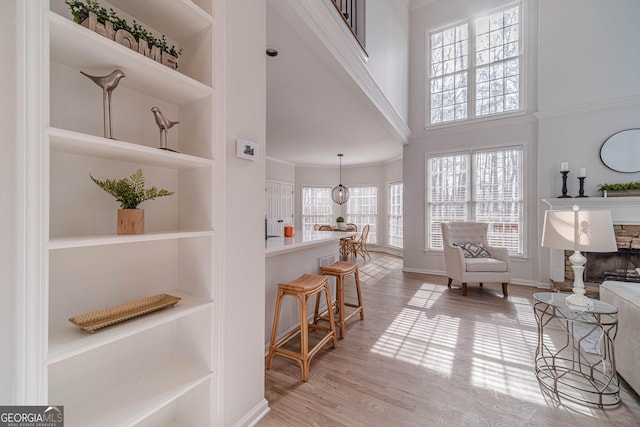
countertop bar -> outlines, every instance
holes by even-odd
[[[274,237],[266,239],[265,244],[265,256],[270,257],[280,255],[291,252],[333,242],[337,242],[342,238],[356,235],[358,233],[352,232],[324,231],[313,231],[303,232],[300,230],[294,230],[294,237]]]

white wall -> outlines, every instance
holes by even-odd
[[[640,81],[638,74],[640,63],[640,55],[637,48],[637,41],[640,37],[640,27],[637,20],[640,15],[640,2],[633,0],[604,1],[600,0],[539,0],[540,22],[540,81],[546,84],[540,86],[539,106],[540,112],[600,101],[608,102],[637,96],[640,92]]]
[[[0,325],[0,336],[5,350],[0,351],[0,401],[4,404],[17,403],[15,374],[17,374],[15,345],[9,344],[19,342],[16,336],[17,331],[15,307],[15,291],[18,287],[16,270],[18,258],[17,234],[18,214],[17,174],[18,150],[16,127],[17,118],[16,111],[16,61],[0,61],[0,91],[3,95],[3,100],[0,104],[0,128],[2,132],[3,141],[0,145],[0,193],[4,199],[0,206],[0,265]],[[16,58],[15,2],[0,2],[0,47],[6,58]]]
[[[549,279],[548,251],[539,247],[545,206],[539,202],[541,198],[558,196],[561,192],[560,161],[568,161],[572,170],[568,184],[570,195],[577,195],[578,187],[575,172],[580,167],[587,168],[586,195],[597,197],[596,185],[605,182],[627,182],[640,180],[640,173],[622,174],[607,169],[599,159],[600,146],[608,136],[621,130],[640,126],[640,58],[635,45],[640,35],[640,27],[634,22],[640,14],[640,3],[634,0],[607,2],[592,0],[529,0],[524,3],[527,8],[526,43],[527,97],[528,113],[535,115],[475,125],[458,126],[424,132],[425,101],[425,29],[449,23],[477,11],[487,9],[506,2],[489,0],[475,2],[439,1],[411,12],[410,125],[414,134],[405,152],[405,268],[439,271],[444,268],[441,255],[424,253],[424,156],[428,153],[522,141],[526,142],[526,241],[527,259],[514,263],[515,282],[547,284]]]
[[[223,426],[245,425],[267,408],[264,396],[264,356],[263,352],[265,300],[264,213],[264,195],[265,163],[264,154],[257,162],[235,157],[235,141],[238,137],[256,142],[260,147],[259,152],[265,153],[266,123],[266,65],[264,52],[266,41],[266,3],[249,0],[227,1],[227,54],[226,189],[225,207],[224,288],[223,358],[222,372],[213,373],[223,377],[221,396],[224,413]]]
[[[408,96],[409,34],[406,30],[409,26],[409,9],[407,0],[389,0],[385,1],[371,1],[366,3],[366,49],[370,57],[367,66],[370,72],[396,110],[405,122],[408,123]]]
[[[342,167],[342,184],[348,187],[374,185],[378,187],[378,224],[377,228],[378,238],[377,246],[386,246],[387,242],[388,183],[403,181],[403,165],[402,158],[380,164],[364,166]],[[295,228],[301,228],[302,203],[301,190],[303,186],[328,186],[333,187],[339,184],[340,168],[304,167],[296,167],[295,192]],[[333,217],[344,216],[346,211],[346,205],[340,206],[333,203]]]
[[[619,173],[606,168],[599,159],[599,151],[602,144],[610,135],[628,128],[640,128],[640,56],[637,46],[640,30],[636,20],[640,15],[640,2],[633,0],[606,2],[594,0],[540,0],[539,74],[540,78],[539,105],[539,197],[557,196],[561,193],[560,161],[569,161],[570,171],[568,183],[569,194],[575,196],[579,190],[575,172],[581,167],[588,169],[584,192],[591,197],[602,196],[597,190],[598,184],[640,181],[640,173]],[[548,262],[542,261],[540,275],[542,281],[549,277]],[[542,223],[545,205],[539,207],[539,221]],[[540,249],[541,259],[546,260],[549,251]]]
[[[411,11],[410,38],[410,125],[413,135],[404,150],[404,270],[437,273],[444,273],[444,263],[442,252],[425,252],[425,159],[428,154],[466,150],[482,147],[494,147],[521,144],[525,146],[525,195],[524,208],[525,240],[524,244],[525,256],[513,261],[514,282],[525,283],[537,283],[538,238],[537,139],[537,124],[532,114],[537,110],[537,1],[531,0],[524,3],[524,16],[528,18],[523,28],[526,33],[525,58],[526,114],[508,119],[494,120],[471,124],[462,124],[425,130],[426,92],[425,52],[427,31],[494,8],[509,3],[505,0],[482,0],[471,2],[460,0],[441,0]]]
[[[293,184],[295,180],[295,165],[291,163],[285,162],[276,159],[268,158],[266,160],[266,180],[288,183]]]
[[[430,132],[429,137],[412,140],[404,149],[404,269],[408,271],[435,273],[444,273],[445,269],[442,251],[425,251],[425,195],[426,191],[425,176],[426,155],[437,153],[461,151],[471,149],[515,145],[523,145],[526,164],[524,170],[526,200],[524,202],[525,222],[525,240],[524,244],[525,258],[513,258],[514,283],[528,283],[536,280],[538,247],[537,232],[537,135],[535,119],[526,117],[516,119],[504,120],[490,124],[451,128]]]

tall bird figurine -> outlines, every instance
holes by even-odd
[[[157,126],[158,125],[160,132],[160,149],[175,151],[168,148],[168,139],[167,135],[170,128],[179,123],[178,121],[171,121],[166,119],[158,107],[153,107],[151,110],[154,115]],[[163,140],[163,133],[164,135],[164,143]]]
[[[103,89],[103,113],[104,135],[105,138],[114,139],[112,135],[111,112],[111,96],[114,89],[118,86],[119,82],[126,75],[123,71],[116,69],[111,74],[104,76],[92,76],[81,71],[79,72],[94,81],[94,82]]]

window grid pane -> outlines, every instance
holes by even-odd
[[[519,36],[520,32],[519,13],[519,7],[513,7],[476,20],[476,51],[475,56],[476,72],[476,116],[481,116],[506,112],[520,109],[519,81],[520,77],[520,59]]]
[[[429,121],[432,125],[471,118],[516,111],[521,108],[520,82],[521,78],[521,28],[520,5],[509,7],[493,14],[476,20],[475,27],[469,28],[468,23],[429,33],[429,51],[426,56],[430,63],[427,68],[429,93],[427,101],[430,114]],[[469,37],[474,41],[473,51],[469,53]],[[475,105],[475,109],[470,111],[469,105]]]
[[[394,183],[389,185],[389,200],[388,207],[389,205],[388,224],[388,245],[400,248],[403,248],[403,183]]]
[[[471,154],[454,154],[428,158],[427,175],[429,177],[427,235],[428,249],[442,249],[441,223],[452,221],[476,221],[489,223],[488,241],[491,246],[506,247],[511,255],[523,255],[523,176],[522,172],[523,152],[522,147],[511,147],[493,150],[476,151]],[[473,174],[473,189],[466,177]]]
[[[357,225],[359,232],[368,223],[370,226],[367,242],[369,244],[377,244],[377,187],[372,186],[368,187],[349,187],[350,197],[347,203],[346,218],[346,223],[353,223]]]
[[[303,232],[312,231],[315,224],[332,224],[331,195],[331,188],[327,187],[302,187],[302,194],[303,203],[302,208],[302,226]]]
[[[431,124],[463,119],[467,118],[467,78],[469,39],[467,23],[430,34],[431,46],[430,58],[431,118]]]
[[[489,226],[488,240],[491,245],[506,247],[510,254],[523,254],[522,241],[522,229],[521,224],[523,199],[522,194],[522,148],[510,148],[500,150],[478,152],[474,153],[474,187],[475,217],[477,221],[488,222]]]
[[[440,226],[441,222],[456,221],[463,221],[469,219],[469,190],[468,177],[470,158],[468,153],[429,157],[428,169],[429,183],[429,191],[428,195],[430,224],[428,228],[428,249],[442,249],[442,238]]]

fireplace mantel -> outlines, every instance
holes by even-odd
[[[589,209],[594,209],[611,210],[612,219],[614,224],[640,224],[640,197],[586,197],[584,198],[550,198],[542,199],[542,202],[552,209],[556,210],[571,209],[573,205],[578,205],[582,210]]]
[[[541,200],[544,207],[548,205],[548,209],[558,210],[571,209],[573,205],[578,205],[582,210],[591,209],[611,210],[612,220],[614,224],[640,224],[640,197],[586,197],[584,198],[546,198]],[[564,281],[564,269],[565,265],[564,256],[564,251],[555,249],[551,249],[550,264],[550,275],[552,280],[561,282]]]

